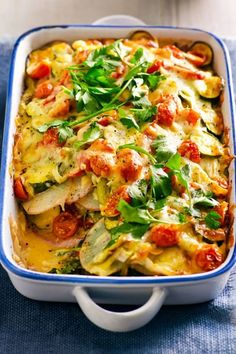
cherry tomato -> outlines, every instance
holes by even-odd
[[[197,144],[191,141],[191,140],[187,140],[183,142],[182,143],[178,149],[178,152],[182,155],[180,156],[184,156],[188,158],[192,161],[198,163],[201,161],[200,154]]]
[[[177,105],[175,100],[173,96],[169,95],[167,95],[161,99],[161,102],[157,104],[158,112],[156,116],[155,115],[155,120],[157,120],[158,124],[159,124],[170,127],[172,124],[175,118],[177,111]]]
[[[79,222],[78,218],[69,212],[62,212],[61,214],[56,217],[53,221],[53,232],[55,236],[59,239],[66,239],[72,237],[77,231],[79,226]]]
[[[44,146],[51,145],[57,146],[61,146],[64,144],[60,144],[58,138],[59,140],[58,134],[58,130],[55,128],[50,128],[44,133],[42,141],[39,143],[42,145],[46,145]]]
[[[176,245],[178,242],[178,235],[177,231],[168,227],[156,225],[151,229],[150,234],[151,240],[155,243],[157,247],[170,247]]]
[[[185,54],[186,60],[187,58],[189,62],[198,67],[200,67],[204,64],[206,60],[206,56],[201,54],[202,53],[199,53],[195,51],[189,51]]]
[[[117,209],[118,204],[121,199],[125,200],[128,204],[129,203],[131,202],[131,198],[128,193],[128,186],[124,185],[122,185],[111,195],[106,204],[103,211],[107,217],[108,216],[111,217],[119,215],[120,213]]]
[[[218,267],[223,261],[223,257],[222,256],[216,249],[211,246],[204,246],[196,252],[195,258],[197,265],[205,271],[209,271],[214,269]]]
[[[110,176],[113,168],[113,164],[112,157],[111,155],[111,159],[109,158],[111,154],[98,153],[98,154],[93,155],[89,158],[89,162],[91,170],[98,176],[102,176],[102,177],[106,178]]]
[[[162,48],[168,49],[170,50],[174,57],[178,58],[179,59],[184,59],[185,55],[185,53],[174,45],[167,45]]]
[[[186,119],[189,124],[194,125],[195,125],[200,118],[200,114],[196,111],[192,109],[186,109]]]
[[[112,153],[116,150],[114,148],[107,140],[103,139],[98,139],[92,143],[89,149],[90,150],[98,151],[103,152]]]
[[[14,180],[14,182],[13,187],[15,196],[19,199],[22,200],[28,200],[28,195],[27,191],[26,191],[24,186],[20,177],[19,177]]]
[[[152,140],[153,140],[158,136],[158,132],[156,123],[154,122],[150,124],[149,124],[145,130],[144,130],[143,134],[144,134],[149,138]]]
[[[50,115],[52,117],[62,117],[66,116],[69,112],[70,108],[70,101],[69,99],[65,99],[67,100],[61,102],[60,105],[57,105],[51,110]]]
[[[141,172],[142,172],[143,164],[142,158],[140,156],[136,151],[129,149],[123,149],[118,152],[117,157],[118,161],[117,166],[118,170],[125,181],[134,181],[140,178]]]
[[[53,89],[53,85],[49,82],[51,81],[45,81],[37,85],[35,92],[35,97],[41,99],[41,98],[45,98],[49,96],[52,93]]]
[[[203,72],[190,69],[180,65],[165,65],[165,68],[168,70],[174,71],[185,79],[190,80],[202,80],[205,78],[205,74]]]
[[[38,63],[32,70],[30,68],[27,72],[30,77],[34,79],[40,79],[49,76],[51,72],[51,68],[50,64],[44,61],[42,61]]]
[[[153,72],[159,71],[162,65],[162,61],[157,61],[153,64],[147,69],[147,73],[150,74],[155,73]]]

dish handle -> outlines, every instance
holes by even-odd
[[[165,288],[154,287],[151,295],[147,302],[139,308],[132,311],[124,312],[117,312],[109,311],[101,307],[94,302],[91,298],[86,289],[80,286],[76,286],[73,291],[74,296],[75,296],[80,307],[83,312],[89,320],[99,327],[104,329],[115,332],[126,332],[134,330],[139,328],[143,326],[149,322],[158,312],[163,304],[167,294],[167,289]]]
[[[120,14],[117,15],[112,15],[104,17],[101,18],[93,22],[92,25],[105,25],[132,26],[142,26],[146,25],[143,21],[135,17],[127,15]]]

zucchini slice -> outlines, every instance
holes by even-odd
[[[221,116],[220,113],[218,115],[216,111],[210,108],[204,108],[201,112],[201,118],[209,131],[216,135],[221,135],[223,131],[223,121]]]
[[[222,91],[224,84],[224,83],[222,78],[217,76],[212,76],[208,77],[203,80],[198,80],[195,82],[196,88],[200,96],[201,96],[208,99],[213,99],[218,97]]]
[[[205,59],[204,63],[200,66],[205,66],[211,64],[213,59],[213,51],[211,47],[207,44],[203,42],[196,42],[191,46],[190,51],[191,53],[201,57],[204,57]]]
[[[201,132],[201,134],[197,135],[191,135],[190,139],[198,145],[199,150],[201,154],[209,156],[219,156],[223,154],[223,146],[219,140],[216,137],[209,133],[205,132]]]
[[[132,33],[129,38],[131,40],[136,40],[147,39],[156,41],[156,39],[153,35],[146,31],[136,31]]]

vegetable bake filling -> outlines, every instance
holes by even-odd
[[[228,202],[229,186],[228,167],[232,159],[229,151],[227,130],[224,126],[221,110],[224,82],[213,70],[213,53],[211,47],[204,42],[160,44],[157,39],[147,32],[141,31],[132,34],[129,39],[101,39],[77,40],[71,44],[58,41],[36,50],[30,54],[26,64],[25,85],[16,120],[16,130],[13,154],[12,169],[14,193],[19,205],[18,218],[10,221],[14,245],[14,258],[24,267],[37,271],[64,274],[91,274],[100,276],[119,275],[147,275],[164,276],[200,273],[212,270],[220,266],[226,258],[230,242],[230,210]]]

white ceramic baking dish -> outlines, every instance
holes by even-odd
[[[159,38],[185,39],[193,41],[206,41],[214,50],[214,67],[218,74],[224,78],[226,83],[224,94],[223,111],[226,126],[230,128],[231,146],[232,153],[236,154],[234,122],[233,92],[229,54],[223,42],[212,34],[200,30],[150,26],[118,26],[64,25],[36,28],[31,30],[22,35],[16,42],[12,56],[8,90],[2,157],[2,165],[0,185],[1,190],[0,211],[1,218],[0,253],[1,262],[16,289],[25,296],[35,300],[73,302],[77,300],[82,310],[91,321],[102,328],[113,331],[128,331],[141,327],[153,318],[163,304],[192,304],[207,301],[216,297],[223,289],[229,276],[230,270],[234,265],[236,260],[236,251],[235,246],[231,248],[226,261],[217,269],[208,273],[184,276],[156,277],[151,276],[129,277],[120,277],[114,276],[104,277],[77,275],[61,275],[40,273],[21,268],[12,258],[12,244],[8,219],[10,215],[15,216],[17,208],[12,189],[12,182],[8,169],[12,156],[13,139],[15,128],[15,120],[22,91],[26,58],[31,51],[53,40],[63,40],[71,42],[79,38],[126,37],[135,30],[142,29],[149,31]],[[120,313],[110,312],[97,305],[97,303],[124,304],[143,305],[132,312]],[[235,205],[235,162],[231,162],[230,171],[230,177],[232,181],[231,203]]]

